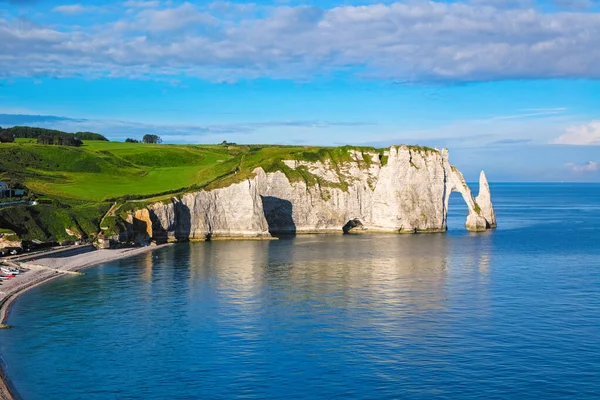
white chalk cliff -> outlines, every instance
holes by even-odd
[[[495,216],[491,201],[489,187],[483,171],[480,180],[480,193],[475,200],[461,173],[449,163],[447,149],[441,151],[405,146],[393,146],[383,154],[350,150],[351,161],[333,165],[330,160],[313,162],[293,160],[283,160],[288,168],[306,171],[316,178],[316,182],[290,181],[284,172],[266,172],[261,168],[255,169],[252,177],[224,188],[190,193],[148,206],[129,215],[127,237],[144,234],[156,240],[203,240],[212,238],[265,237],[281,233],[309,233],[340,232],[349,221],[366,231],[412,233],[446,231],[449,199],[451,192],[460,192],[468,208],[466,228],[472,231],[483,231],[496,226]]]

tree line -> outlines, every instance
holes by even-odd
[[[79,141],[88,140],[96,140],[109,141],[106,137],[100,134],[91,132],[83,132],[69,133],[57,130],[36,127],[22,126],[15,126],[10,128],[4,128],[0,127],[0,141],[5,142],[13,142],[15,138],[24,138],[39,139],[40,137],[71,136]]]
[[[37,139],[38,144],[52,145],[79,146],[83,144],[82,140],[97,140],[108,141],[108,139],[102,135],[91,132],[83,132],[69,133],[57,130],[43,128],[24,126],[15,126],[10,128],[4,128],[0,127],[0,143],[11,143],[17,138],[24,138]]]
[[[51,136],[44,135],[37,138],[37,143],[47,145],[54,145],[73,146],[78,147],[83,144],[82,140],[78,139],[74,134],[62,133],[64,134],[58,134]]]

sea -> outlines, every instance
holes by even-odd
[[[452,196],[447,234],[415,234],[305,235],[270,241],[229,241],[179,244],[142,255],[89,268],[84,275],[62,277],[28,291],[14,303],[7,322],[14,328],[0,332],[0,355],[8,379],[21,399],[530,399],[600,399],[600,184],[490,183],[498,221],[497,230],[475,234],[464,230],[466,209],[458,193]]]

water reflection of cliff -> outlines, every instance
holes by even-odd
[[[235,302],[248,302],[250,298],[260,297],[265,302],[275,302],[302,303],[306,306],[346,308],[375,307],[402,312],[402,308],[410,307],[412,311],[443,307],[446,296],[445,291],[448,251],[447,246],[448,238],[441,235],[406,235],[318,236],[304,236],[292,239],[266,242],[216,242],[190,245],[191,272],[189,277],[196,282],[214,279],[217,290]]]
[[[146,253],[137,257],[138,261],[138,266],[141,270],[140,279],[148,284],[143,286],[147,289],[146,295],[149,299],[156,298],[159,292],[161,297],[176,296],[189,289],[193,292],[192,288],[188,288],[187,282],[192,283],[190,275],[196,270],[190,264],[191,259],[188,255],[193,250],[186,244],[181,244],[183,245],[170,247],[159,251]]]
[[[172,279],[187,278],[191,296],[200,286],[214,290],[222,300],[251,306],[257,302],[270,303],[284,302],[301,303],[306,307],[332,307],[343,309],[377,307],[382,311],[399,313],[424,311],[445,308],[448,297],[467,280],[472,281],[474,273],[481,284],[487,283],[490,266],[490,237],[474,236],[451,237],[446,235],[313,235],[273,241],[241,241],[198,243],[175,246],[174,254],[162,252],[159,260],[148,254],[142,262],[144,266],[143,280],[150,281],[158,265],[167,265],[174,255],[180,266],[171,271]]]
[[[264,354],[265,338],[272,340],[272,332],[278,332],[288,340],[318,340],[331,332],[353,335],[361,331],[368,337],[394,336],[400,341],[407,335],[421,335],[430,331],[445,334],[443,326],[447,323],[449,328],[455,315],[455,305],[467,302],[478,302],[483,313],[489,300],[488,286],[491,266],[491,236],[449,235],[366,235],[310,235],[274,241],[239,241],[180,244],[143,258],[143,277],[149,284],[146,294],[153,304],[161,304],[163,298],[171,302],[176,299],[172,322],[185,326],[190,321],[203,321],[198,327],[211,330],[216,326],[232,346],[230,350],[235,354],[236,345],[245,346],[246,351]]]
[[[443,307],[445,296],[445,284],[447,272],[447,238],[437,235],[398,236],[394,235],[338,236],[322,242],[320,237],[297,241],[293,246],[293,268],[290,275],[290,285],[296,288],[306,288],[299,294],[307,293],[330,306],[345,308],[377,307],[381,312],[405,312],[408,306],[412,311]],[[273,245],[274,252],[278,252],[279,243]]]

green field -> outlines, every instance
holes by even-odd
[[[16,139],[14,143],[0,143],[0,180],[27,187],[29,199],[45,199],[39,206],[17,206],[0,208],[0,229],[11,229],[26,239],[57,240],[69,238],[65,227],[86,237],[97,234],[103,216],[114,203],[124,206],[131,200],[146,202],[159,200],[190,191],[223,187],[252,176],[252,171],[259,166],[268,172],[283,171],[291,181],[304,181],[309,184],[333,185],[326,182],[321,182],[305,168],[290,169],[281,161],[287,159],[314,161],[329,160],[335,168],[341,163],[350,159],[349,149],[378,153],[382,163],[387,162],[381,149],[362,147],[340,147],[332,148],[299,146],[239,145],[160,145],[98,141],[85,141],[82,147],[39,145],[32,139]],[[371,156],[365,154],[363,163],[367,166],[372,162]],[[340,173],[340,188],[346,188],[345,177]],[[420,151],[434,151],[431,149],[414,147]]]
[[[17,143],[0,145],[0,179],[20,182],[33,191],[42,195],[60,198],[93,201],[105,201],[130,195],[143,196],[172,191],[182,190],[211,181],[235,167],[236,153],[226,149],[213,146],[180,146],[135,144],[131,143],[87,142],[80,148],[60,146],[45,146],[19,141]]]

